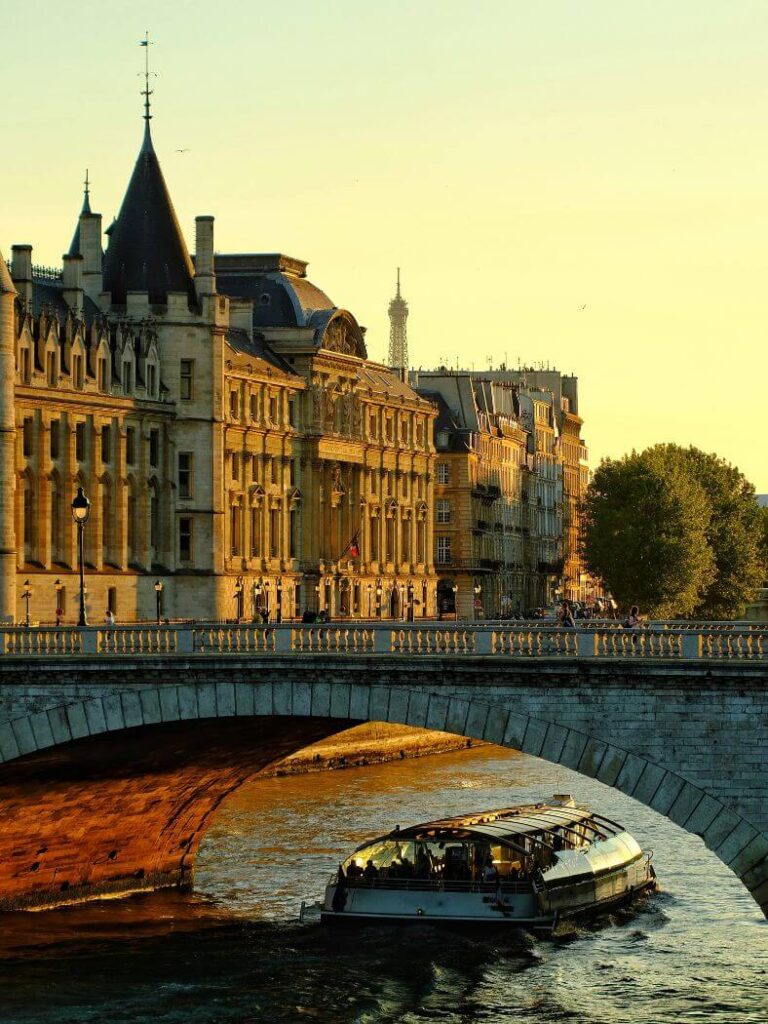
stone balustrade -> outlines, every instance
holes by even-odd
[[[768,628],[722,628],[722,624],[687,624],[684,629],[662,624],[636,630],[615,629],[615,625],[578,629],[522,623],[484,624],[297,624],[263,625],[229,624],[126,625],[86,627],[16,627],[0,629],[0,657],[64,656],[137,657],[153,655],[193,657],[212,655],[251,655],[259,657],[274,655],[311,656],[319,654],[468,657],[649,660],[715,660],[768,661]]]

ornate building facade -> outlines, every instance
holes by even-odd
[[[331,617],[415,618],[435,614],[436,592],[432,534],[434,409],[397,372],[368,360],[363,327],[306,278],[306,263],[278,254],[214,255],[214,218],[197,217],[194,259],[186,247],[152,141],[147,106],[143,145],[104,253],[100,216],[91,212],[88,194],[62,271],[36,267],[30,246],[14,246],[11,267],[0,266],[0,616],[53,621],[59,608],[66,622],[77,618],[77,537],[69,506],[80,485],[92,503],[84,537],[89,617],[98,623],[110,608],[120,620],[171,618],[249,619],[264,611],[273,620],[324,609]]]

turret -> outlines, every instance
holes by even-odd
[[[216,293],[216,285],[214,269],[214,217],[206,215],[196,217],[195,287],[199,302],[203,295],[212,295]]]
[[[24,305],[30,308],[32,301],[33,284],[32,279],[32,245],[12,245],[12,252],[13,256],[12,264],[13,283],[17,294]]]
[[[14,515],[15,507],[15,446],[16,442],[14,386],[15,382],[14,305],[17,291],[1,253],[0,254],[0,622],[14,621],[16,612],[16,545]],[[30,262],[30,286],[31,282],[31,266]]]

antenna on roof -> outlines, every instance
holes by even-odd
[[[149,71],[149,47],[154,44],[150,42],[148,31],[146,31],[144,40],[140,41],[139,45],[145,48],[145,69],[143,73],[138,73],[145,78],[145,87],[141,94],[145,97],[144,105],[145,109],[144,118],[147,126],[152,117],[150,110],[151,106],[150,101],[150,97],[154,91],[149,89],[149,81],[150,77],[157,77],[157,73]]]

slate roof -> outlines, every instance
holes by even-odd
[[[263,339],[257,336],[249,338],[247,332],[241,328],[229,327],[226,336],[226,341],[233,350],[264,362],[286,374],[296,376],[295,371],[284,359],[267,346]]]
[[[124,305],[128,291],[148,292],[150,303],[165,304],[169,292],[186,292],[191,302],[195,301],[193,267],[153,145],[147,121],[143,143],[118,216],[109,234],[110,239],[103,263],[104,289],[111,292],[113,304]]]
[[[8,293],[12,294],[16,294],[16,289],[5,261],[1,252],[0,253],[0,294]]]
[[[73,256],[82,255],[80,248],[80,221],[78,216],[76,228],[69,248],[68,255]],[[85,190],[83,204],[80,215],[87,214],[91,214],[91,210],[88,191]]]
[[[63,324],[70,310],[63,297],[63,283],[46,279],[42,280],[35,278],[33,272],[32,295],[32,311],[35,317],[39,316],[45,306],[50,313],[56,315]],[[84,293],[83,298],[83,318],[88,325],[100,315],[100,308]]]
[[[299,327],[316,326],[317,314],[325,311],[332,312],[337,308],[327,295],[304,276],[304,263],[276,253],[272,254],[228,254],[215,257],[215,268],[218,291],[231,297],[252,299],[254,304],[253,323],[255,329],[273,327]]]

